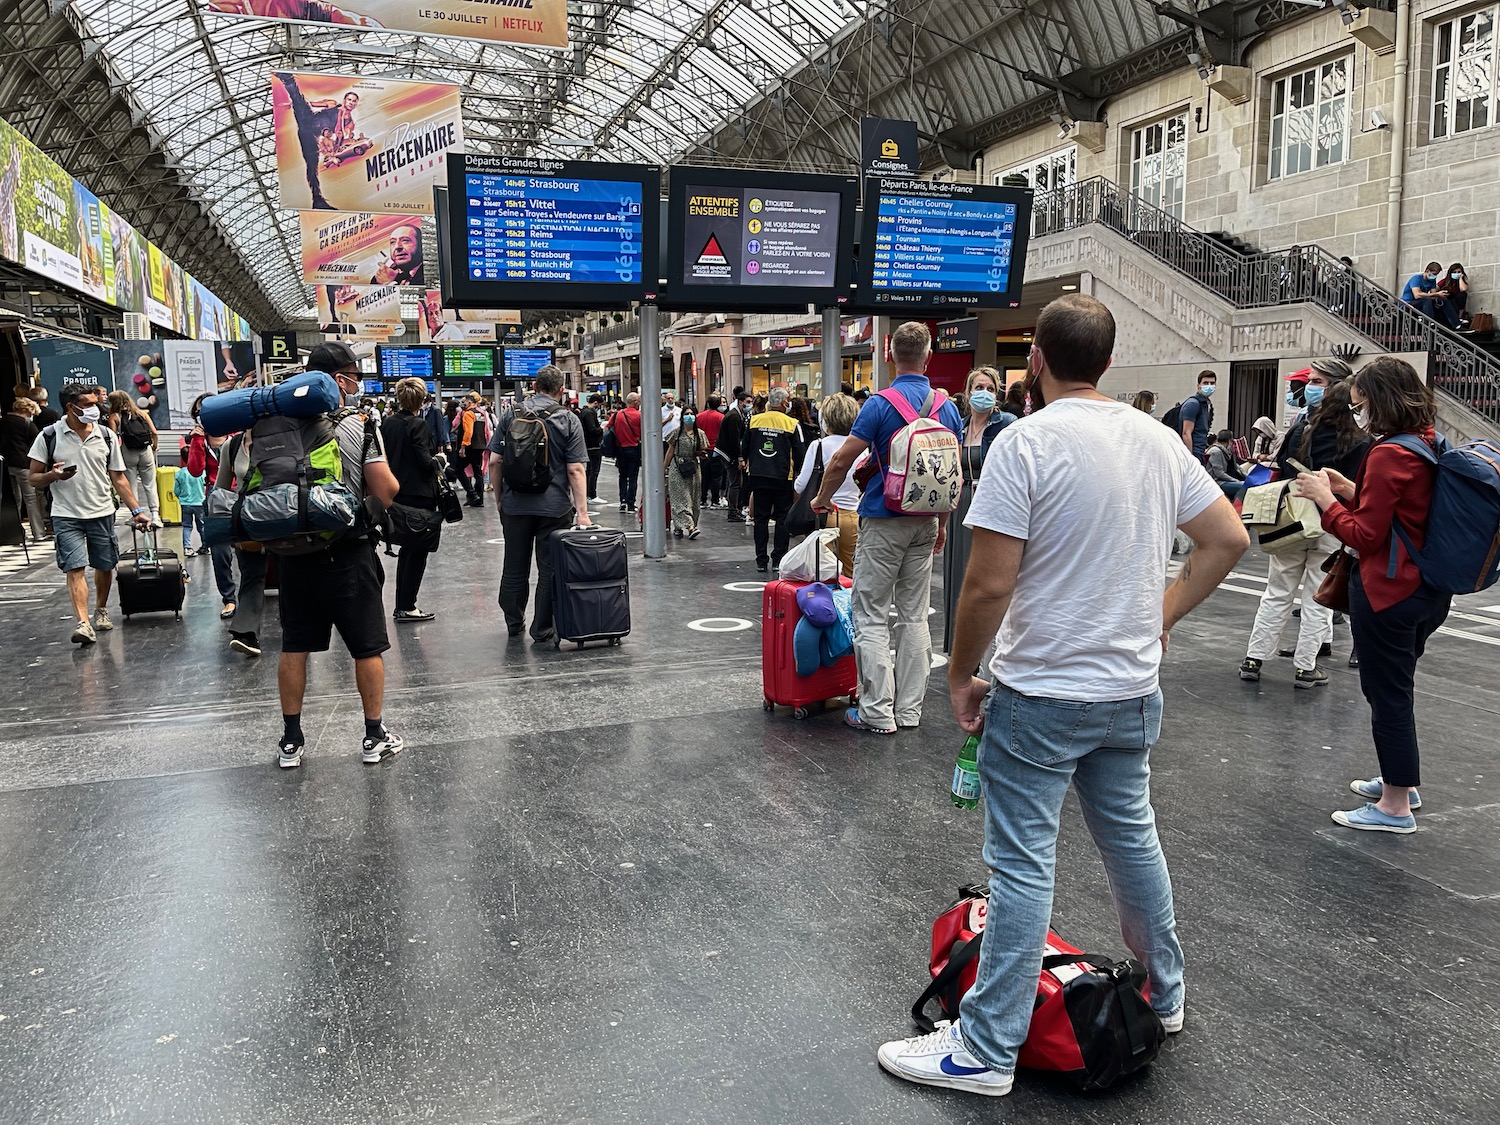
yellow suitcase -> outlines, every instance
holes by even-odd
[[[175,467],[157,467],[156,474],[160,516],[166,524],[181,524],[181,509],[175,494],[175,476],[177,471]]]

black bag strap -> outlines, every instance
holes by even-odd
[[[911,1015],[914,1023],[924,1032],[930,1032],[936,1029],[936,1023],[926,1015],[924,1010],[930,1001],[954,989],[960,976],[966,967],[977,958],[985,932],[980,931],[961,945],[957,945],[950,954],[948,961],[919,996],[911,1008]]]

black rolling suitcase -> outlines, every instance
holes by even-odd
[[[631,630],[629,597],[628,558],[624,533],[617,530],[589,528],[554,531],[551,538],[551,555],[553,570],[553,615],[557,649],[565,639],[582,646],[589,641],[605,640],[616,646]]]
[[[158,549],[154,527],[145,533],[144,548],[132,527],[132,549],[121,553],[116,572],[120,611],[126,620],[136,613],[173,612],[179,619],[184,599],[185,585],[182,561],[176,552]]]

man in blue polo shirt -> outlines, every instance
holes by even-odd
[[[829,463],[813,507],[820,512],[832,509],[833,494],[861,454],[870,449],[879,468],[866,483],[859,508],[859,537],[855,555],[853,595],[856,658],[860,677],[860,705],[846,711],[845,723],[859,730],[882,735],[918,726],[930,671],[931,643],[928,619],[933,556],[943,549],[947,517],[902,515],[887,508],[884,498],[884,471],[892,438],[906,424],[899,411],[880,394],[867,399],[849,436]],[[908,321],[891,333],[890,348],[896,374],[888,393],[899,394],[919,412],[933,390],[925,372],[931,353],[931,336],[925,324]],[[961,436],[962,419],[954,403],[944,400],[937,417],[953,434]],[[897,613],[894,627],[888,617],[893,605]],[[894,664],[891,655],[893,629],[896,650]]]

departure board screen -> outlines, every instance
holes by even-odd
[[[495,374],[495,348],[487,346],[460,346],[448,345],[441,348],[443,356],[442,370],[444,377],[470,377],[493,378]]]
[[[1020,304],[1032,194],[1029,189],[980,185],[871,178],[867,183],[859,269],[859,300],[863,307],[916,309],[1016,307]]]
[[[378,346],[377,351],[379,373],[382,379],[391,380],[408,377],[413,377],[428,381],[435,377],[435,362],[432,348],[423,346],[413,347],[396,347]]]
[[[505,380],[532,380],[541,368],[552,362],[553,353],[551,348],[520,348],[508,347],[503,349],[503,370]]]
[[[854,177],[804,175],[744,170],[674,167],[669,202],[666,299],[661,303],[667,308],[798,308],[811,304],[833,305],[847,302],[857,181]]]
[[[469,156],[449,160],[449,214],[446,221],[454,257],[452,300],[503,307],[557,307],[570,301],[584,301],[596,307],[624,307],[633,302],[654,298],[657,291],[660,169],[652,166]]]

